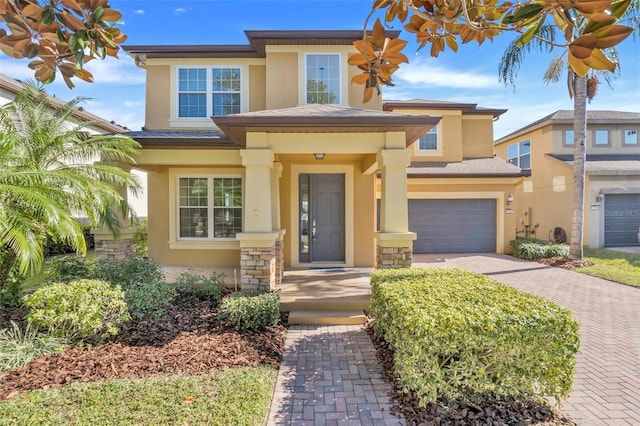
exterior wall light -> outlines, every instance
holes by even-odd
[[[314,153],[314,156],[316,160],[323,160],[325,156],[325,153]]]
[[[597,195],[596,195],[595,199],[596,203],[600,203],[603,199],[603,193],[601,189]]]
[[[512,195],[511,193],[507,196],[506,201],[507,205],[511,205],[513,203],[514,199],[513,193]]]

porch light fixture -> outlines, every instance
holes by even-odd
[[[323,160],[325,156],[325,153],[314,153],[314,156],[316,160]]]
[[[512,195],[511,193],[507,196],[506,201],[507,205],[511,205],[513,203],[514,199],[513,193]]]
[[[603,193],[601,189],[597,195],[596,195],[595,199],[596,203],[600,203],[603,199]]]

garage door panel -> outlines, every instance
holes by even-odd
[[[417,233],[417,239],[414,243],[414,253],[496,252],[496,201],[492,199],[465,199],[461,200],[409,200],[409,231]]]
[[[640,194],[605,194],[604,225],[605,247],[615,247],[640,245],[637,238],[637,234],[640,227]]]

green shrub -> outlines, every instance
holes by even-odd
[[[95,278],[95,260],[75,255],[68,255],[64,256],[58,256],[50,259],[46,274],[46,281],[50,283],[66,283],[81,279],[90,279]]]
[[[258,330],[277,325],[280,317],[279,309],[280,305],[278,292],[252,293],[247,292],[243,293],[235,293],[223,298],[220,308],[220,315],[221,319],[227,321],[237,328],[243,330]]]
[[[226,274],[214,272],[208,277],[200,274],[192,267],[181,272],[175,277],[174,284],[179,295],[183,298],[189,300],[205,300],[220,301],[225,289],[224,279]]]
[[[542,258],[559,257],[557,256],[566,257],[569,253],[569,246],[566,244],[562,244],[550,243],[533,239],[517,239],[510,242],[513,250],[513,255],[518,258],[529,260]]]
[[[147,219],[137,219],[132,222],[133,227],[135,227],[135,232],[133,236],[133,251],[136,256],[144,257],[148,257],[148,223]]]
[[[470,403],[480,403],[497,399],[555,397],[560,400],[566,397],[572,386],[575,361],[574,356],[579,346],[578,326],[569,310],[562,308],[550,301],[499,283],[488,277],[458,269],[405,269],[376,271],[371,275],[372,293],[371,314],[375,319],[373,326],[375,334],[388,342],[394,354],[395,367],[403,389],[414,391],[422,404],[455,400]]]
[[[137,318],[141,318],[146,316],[161,317],[170,303],[175,298],[176,292],[173,286],[164,282],[164,275],[161,267],[149,259],[136,256],[127,260],[116,262],[101,260],[97,261],[95,271],[95,278],[108,282],[113,286],[119,286],[122,290],[131,315]]]
[[[11,264],[11,258],[5,258],[8,254],[7,250],[0,249],[0,268],[7,268],[7,271],[0,271],[0,307],[13,307],[21,305],[22,288],[25,278],[19,271],[19,267],[17,262]],[[6,264],[3,260],[7,260]]]
[[[120,288],[113,288],[106,282],[94,280],[78,280],[67,283],[57,283],[40,288],[26,299],[24,303],[31,310],[27,317],[28,321],[38,327],[46,330],[53,335],[66,338],[73,341],[100,340],[117,334],[119,325],[130,318],[124,298],[124,294]]]
[[[45,257],[74,253],[76,251],[68,243],[54,240],[48,236],[44,248],[44,253]],[[94,241],[94,237],[91,233],[91,225],[83,225],[82,227],[85,243],[87,250],[94,248],[95,244]]]
[[[68,345],[68,340],[47,334],[39,333],[29,322],[24,330],[19,327],[13,320],[10,328],[0,330],[0,372],[7,371],[15,368],[22,367],[34,359],[49,353],[58,352],[64,350]]]

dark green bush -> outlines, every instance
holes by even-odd
[[[67,243],[53,240],[51,237],[48,237],[46,241],[44,249],[44,253],[45,257],[74,253],[76,251]],[[94,241],[94,237],[91,233],[91,226],[87,225],[83,225],[82,228],[86,246],[87,250],[93,249],[95,245]]]
[[[488,277],[459,269],[406,269],[376,271],[371,275],[372,291],[371,315],[375,318],[373,328],[376,335],[385,339],[393,350],[396,370],[403,389],[414,391],[422,404],[437,402],[457,401],[477,403],[503,399],[526,399],[552,396],[560,400],[566,397],[572,386],[575,361],[574,357],[579,345],[578,326],[569,310],[562,308],[550,301],[499,283]]]
[[[8,251],[0,249],[0,267],[8,269],[4,271],[0,271],[0,307],[13,307],[21,305],[22,288],[25,278],[19,271],[18,263],[12,263],[12,257],[4,257],[8,255]]]
[[[235,293],[223,298],[220,308],[220,318],[230,323],[235,327],[242,330],[260,330],[266,327],[277,325],[280,317],[280,309],[279,292],[252,293],[247,292],[245,293]]]
[[[148,219],[136,219],[132,221],[132,225],[136,230],[133,236],[133,251],[136,256],[144,257],[148,256]]]
[[[58,282],[65,283],[81,279],[90,279],[95,278],[95,268],[96,264],[95,260],[75,255],[56,256],[50,259],[46,275],[46,281],[50,283],[54,283]]]
[[[26,319],[35,326],[45,329],[51,334],[74,341],[100,340],[117,334],[119,325],[130,318],[122,291],[119,287],[114,288],[105,282],[94,280],[79,280],[68,283],[57,283],[40,288],[26,299],[24,305],[31,309]]]
[[[557,257],[559,256],[564,257],[568,256],[569,252],[569,246],[566,244],[558,244],[532,239],[526,239],[520,238],[511,241],[511,246],[513,250],[513,255],[518,258],[529,260],[544,258]]]
[[[224,279],[226,274],[214,272],[208,277],[198,273],[195,269],[190,268],[179,273],[175,278],[174,285],[178,293],[183,299],[192,300],[205,300],[220,301],[225,289]]]
[[[102,260],[96,261],[95,274],[96,278],[108,282],[112,285],[122,287],[130,313],[133,317],[140,318],[147,316],[160,317],[164,314],[166,308],[175,297],[176,293],[174,287],[164,281],[164,275],[161,267],[149,259],[136,256],[125,261],[113,262]]]

